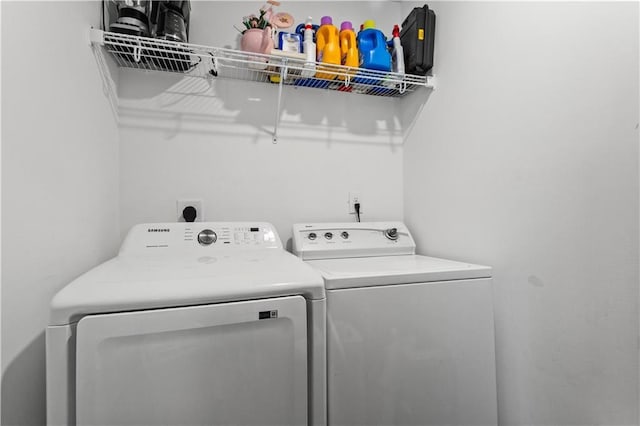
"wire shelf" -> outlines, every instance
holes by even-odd
[[[304,61],[304,54],[290,54],[275,50],[270,54],[259,54],[145,37],[141,37],[92,29],[91,34],[91,41],[104,47],[111,55],[120,67],[165,72],[178,73],[195,77],[210,78],[224,78],[320,89],[388,97],[401,97],[422,87],[433,88],[432,77],[386,72]]]

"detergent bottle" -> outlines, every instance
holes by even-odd
[[[392,35],[392,41],[388,44],[390,44],[392,61],[392,69],[394,73],[404,74],[405,72],[403,46],[402,48],[400,37],[400,30],[397,24],[393,26]]]
[[[305,62],[301,75],[306,78],[309,78],[314,76],[316,68],[315,64],[316,60],[316,45],[314,42],[314,31],[311,17],[308,17],[306,21],[305,21],[303,37],[303,52],[305,55]]]
[[[341,25],[339,34],[341,55],[341,64],[345,66],[356,68],[359,66],[359,54],[357,46],[356,35],[353,29],[351,21],[344,21]],[[350,74],[355,74],[357,70],[353,69],[346,72]],[[345,80],[345,75],[340,75],[338,79]]]
[[[363,25],[362,30],[358,33],[357,38],[358,47],[360,55],[360,67],[374,70],[387,71],[391,71],[391,56],[387,49],[386,39],[383,33],[379,30],[375,28],[375,21],[371,20],[366,20]]]
[[[317,61],[326,64],[340,65],[341,61],[339,34],[338,30],[332,23],[331,17],[325,16],[321,18],[321,24],[316,35],[316,43]],[[337,75],[336,70],[331,68],[331,66],[318,66],[317,78],[329,79],[334,79]]]

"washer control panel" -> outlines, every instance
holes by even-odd
[[[160,250],[170,252],[189,252],[195,250],[209,250],[239,248],[248,249],[258,249],[283,248],[281,241],[273,225],[262,222],[193,222],[189,223],[181,222],[179,223],[144,224],[134,226],[127,236],[120,250],[120,254],[142,254]]]
[[[400,222],[361,222],[357,223],[326,223],[294,224],[293,229],[293,253],[305,260],[358,257],[415,254],[415,243],[406,226]]]

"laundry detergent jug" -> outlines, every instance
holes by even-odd
[[[356,34],[353,29],[351,21],[344,21],[341,25],[339,36],[340,41],[341,61],[342,65],[355,68],[346,72],[350,74],[355,74],[357,70],[356,69],[359,65],[359,52],[357,46]],[[339,79],[345,80],[345,75],[340,75]]]
[[[363,30],[358,33],[357,40],[360,57],[360,67],[374,70],[387,71],[391,71],[391,56],[387,48],[386,38],[382,32],[375,28],[375,22],[372,20],[367,20],[363,25]]]
[[[339,35],[338,29],[332,23],[331,17],[325,16],[321,18],[321,24],[316,34],[316,42],[317,62],[330,65],[325,66],[319,65],[316,77],[330,80],[336,78],[337,74],[337,70],[331,68],[331,65],[340,65],[341,61],[341,57]]]

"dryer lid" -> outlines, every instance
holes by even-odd
[[[490,278],[492,271],[490,267],[418,255],[403,255],[399,256],[386,256],[340,259],[334,259],[312,260],[307,262],[321,273],[325,280],[325,289],[336,289],[417,283],[482,278]]]
[[[308,299],[323,299],[325,295],[323,280],[319,273],[299,259],[284,250],[273,226],[265,223],[254,224],[232,223],[207,223],[183,224],[147,224],[134,226],[125,240],[118,256],[100,265],[76,279],[58,292],[52,300],[49,325],[61,325],[75,322],[86,315],[92,314],[187,306],[285,296],[301,295]],[[197,232],[188,232],[188,227],[213,230],[218,234],[217,240],[208,244],[198,243]]]

